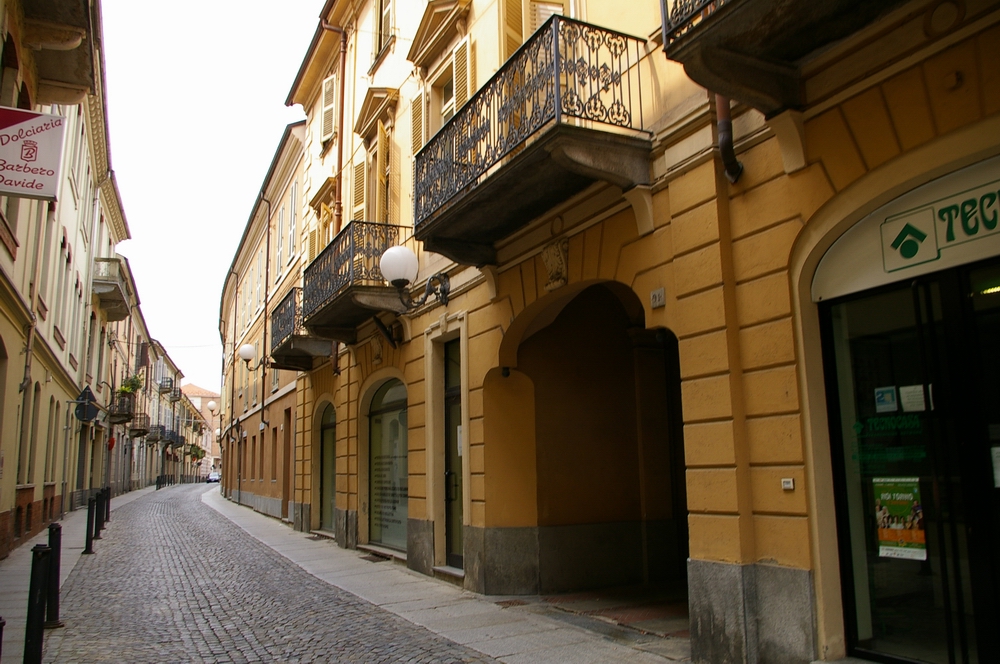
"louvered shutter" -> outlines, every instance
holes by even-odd
[[[557,2],[529,0],[529,29],[532,34],[540,28],[545,21],[555,14],[564,15],[568,13],[564,2]]]
[[[401,198],[400,161],[399,150],[394,147],[390,141],[386,148],[389,152],[389,191],[390,195],[389,200],[389,223],[398,226],[400,223]]]
[[[502,28],[503,32],[502,37],[502,41],[504,49],[504,59],[509,59],[520,46],[523,41],[523,15],[522,0],[503,0],[503,5],[504,18]]]
[[[353,209],[353,219],[363,220],[365,217],[365,179],[366,165],[363,160],[354,166]]]
[[[423,110],[424,96],[422,92],[413,99],[411,106],[411,142],[413,154],[416,154],[424,144],[424,108]]]
[[[376,184],[375,201],[375,222],[380,223],[388,223],[388,202],[387,190],[388,178],[387,169],[389,154],[389,147],[388,134],[383,123],[378,120],[377,149],[375,163],[376,174],[374,180]]]
[[[321,141],[325,142],[331,140],[336,132],[336,76],[330,76],[323,81],[322,88]]]
[[[453,65],[455,104],[456,113],[470,98],[469,53],[470,40],[466,37],[460,41],[453,52]]]

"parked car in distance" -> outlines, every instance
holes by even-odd
[[[217,471],[213,471],[207,476],[206,483],[220,482],[221,478],[221,474]]]

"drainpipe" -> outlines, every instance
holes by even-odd
[[[337,33],[341,35],[338,80],[338,89],[337,160],[336,172],[337,176],[337,181],[335,193],[334,218],[334,236],[341,231],[342,223],[342,188],[344,117],[344,101],[345,89],[344,78],[346,71],[347,43],[347,34],[344,28],[330,24],[325,19],[321,19],[321,27],[325,30]]]
[[[743,165],[736,158],[733,146],[733,133],[729,98],[716,93],[716,106],[719,150],[725,169],[725,175],[730,183],[735,184],[738,180],[743,170]]]

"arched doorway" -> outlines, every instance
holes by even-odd
[[[682,434],[676,337],[666,329],[645,329],[643,308],[634,293],[620,283],[587,283],[570,293],[562,293],[521,313],[532,319],[516,321],[508,332],[517,349],[501,348],[501,362],[511,362],[487,376],[485,402],[487,489],[485,542],[493,544],[476,555],[483,557],[482,590],[489,593],[552,593],[619,585],[650,584],[685,591],[687,546]]]
[[[323,410],[320,419],[319,462],[320,466],[319,501],[319,529],[331,533],[335,532],[336,482],[336,414],[332,405],[327,404]]]
[[[408,488],[407,397],[406,387],[397,379],[392,379],[383,384],[376,392],[372,400],[369,413],[369,542],[405,551],[407,546]]]

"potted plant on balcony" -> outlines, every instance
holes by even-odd
[[[134,393],[142,387],[142,379],[135,374],[124,379],[115,396],[113,402],[109,408],[109,421],[112,423],[125,423],[133,420],[134,408]]]
[[[132,374],[124,379],[118,391],[123,394],[133,394],[139,391],[143,386],[143,378],[137,374]]]

